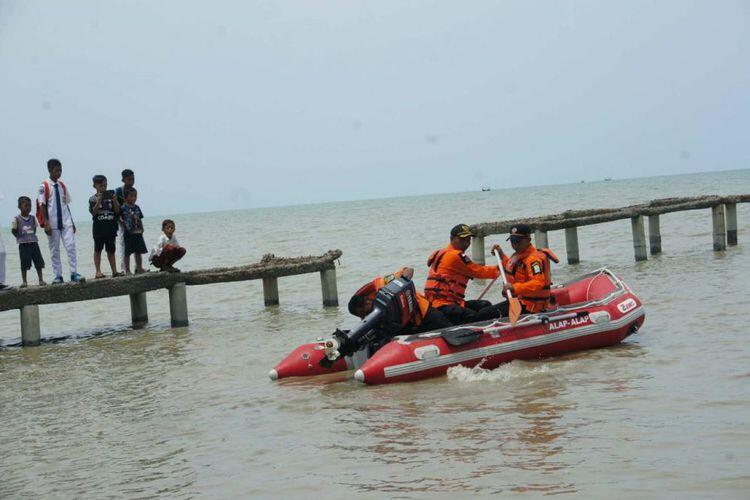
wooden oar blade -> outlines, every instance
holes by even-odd
[[[518,320],[521,314],[522,308],[518,298],[512,297],[509,301],[509,318],[512,326],[514,326]]]

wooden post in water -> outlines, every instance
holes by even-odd
[[[535,246],[540,249],[549,247],[548,240],[548,235],[547,231],[543,231],[538,229],[536,229],[534,233],[535,241]]]
[[[27,305],[20,308],[21,331],[22,343],[23,346],[38,346],[40,343],[40,330],[39,309],[38,305]]]
[[[278,279],[277,277],[264,277],[262,280],[263,284],[263,288],[264,300],[265,306],[273,306],[279,304]]]
[[[713,247],[714,251],[721,251],[726,250],[727,240],[725,218],[725,205],[720,204],[712,207],[713,238]]]
[[[322,291],[323,301],[323,305],[326,307],[335,307],[339,306],[338,299],[336,277],[336,272],[335,267],[333,268],[320,271]]]
[[[662,249],[661,248],[660,221],[660,215],[658,214],[648,216],[648,225],[649,239],[650,251],[652,255],[661,253]]]
[[[484,236],[472,236],[472,260],[477,263],[483,265],[485,264],[485,245]]]
[[[640,215],[631,218],[631,226],[633,238],[633,242],[635,257],[635,261],[642,261],[647,260],[647,253],[644,220],[642,215]]]
[[[138,329],[144,327],[148,321],[148,313],[146,292],[140,292],[142,293],[131,294],[129,295],[131,308],[131,313],[132,325],[134,329]]]
[[[188,310],[186,292],[186,283],[176,283],[168,289],[169,293],[171,324],[172,327],[183,327],[188,326],[189,322],[188,317]]]
[[[566,248],[567,254],[567,260],[568,264],[576,264],[580,262],[579,251],[578,237],[577,232],[577,227],[566,227],[565,230]]]
[[[727,240],[727,244],[731,246],[737,245],[737,209],[736,203],[728,203],[725,205],[726,209],[726,220]]]

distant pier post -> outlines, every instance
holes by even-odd
[[[485,240],[484,236],[472,236],[472,260],[477,263],[483,265],[485,264]]]
[[[725,217],[725,204],[720,204],[712,207],[713,243],[713,247],[714,251],[721,251],[726,250],[727,240]]]
[[[174,327],[183,327],[188,326],[189,322],[188,317],[188,311],[186,291],[186,283],[177,283],[168,288],[169,295],[171,326]]]
[[[137,329],[145,326],[148,322],[148,313],[146,292],[140,292],[142,293],[130,294],[131,316],[133,328]]]
[[[263,286],[264,302],[265,306],[273,306],[279,304],[278,279],[277,277],[264,277],[262,280]]]
[[[330,269],[327,269],[320,271],[321,283],[322,289],[323,305],[326,307],[336,307],[339,305],[338,298],[335,266]]]
[[[648,216],[648,223],[649,241],[650,251],[652,255],[661,253],[662,250],[661,245],[660,222],[660,218],[659,214],[658,214]]]
[[[727,240],[727,244],[731,246],[737,245],[737,208],[736,203],[725,203],[726,213],[726,220]]]
[[[40,343],[40,330],[39,309],[39,305],[27,305],[20,308],[21,331],[22,343],[23,346],[38,346]]]
[[[642,261],[647,260],[647,252],[645,232],[644,219],[642,215],[640,215],[631,218],[631,226],[633,238],[633,243],[635,258],[636,261]]]
[[[538,248],[549,248],[548,239],[548,235],[547,231],[536,229],[534,233],[535,241],[535,246]]]
[[[566,244],[567,260],[568,264],[577,264],[580,262],[579,249],[578,236],[577,231],[577,227],[565,227],[565,236]]]

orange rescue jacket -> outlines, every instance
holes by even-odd
[[[474,263],[460,250],[449,244],[447,247],[433,252],[428,259],[427,263],[430,268],[424,291],[426,297],[433,307],[456,304],[463,307],[465,302],[465,292],[469,279],[496,279],[499,275],[499,270],[497,266],[485,266]]]
[[[551,284],[550,260],[558,264],[559,260],[555,254],[548,248],[539,250],[531,244],[525,251],[519,254],[515,252],[510,258],[503,254],[502,260],[504,268],[507,272],[509,282],[513,284],[514,293],[525,308],[531,313],[537,313],[550,308]]]

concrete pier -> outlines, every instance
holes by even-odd
[[[538,249],[545,248],[549,248],[548,237],[548,232],[536,229],[534,233],[535,245]]]
[[[633,243],[635,258],[636,261],[642,261],[647,260],[647,252],[645,232],[644,219],[642,215],[640,215],[635,217],[631,218],[631,226],[633,238]]]
[[[725,206],[726,226],[727,236],[727,244],[731,246],[736,246],[738,241],[737,236],[737,207],[736,203],[726,203]]]
[[[579,249],[578,236],[577,231],[577,227],[565,227],[565,235],[567,256],[567,260],[568,264],[577,264],[580,262]]]
[[[721,251],[726,250],[727,241],[725,217],[725,205],[723,204],[712,207],[713,244],[714,251]]]
[[[265,306],[274,306],[279,304],[278,278],[274,277],[267,277],[262,279],[263,286],[264,302]]]
[[[186,291],[187,287],[185,283],[177,283],[168,288],[169,294],[171,326],[174,327],[183,327],[188,326],[189,322],[188,317],[188,313],[187,296]]]
[[[131,294],[129,295],[130,299],[131,313],[132,325],[134,329],[143,328],[148,322],[148,313],[146,292],[140,292],[142,293]]]
[[[485,238],[482,236],[472,236],[472,242],[471,246],[472,250],[472,260],[476,263],[483,265],[485,265]]]
[[[320,270],[321,284],[322,289],[323,305],[326,307],[336,307],[339,305],[338,298],[336,276],[336,272],[335,268]]]
[[[40,328],[39,309],[38,305],[27,305],[20,308],[21,330],[22,346],[37,346],[40,342]]]
[[[147,293],[155,290],[168,289],[171,323],[175,327],[189,325],[186,287],[193,286],[263,279],[264,297],[267,305],[279,303],[277,279],[281,277],[320,272],[324,306],[338,306],[335,264],[342,254],[341,250],[330,250],[323,255],[296,257],[278,257],[271,254],[264,255],[259,262],[233,267],[224,267],[175,273],[154,272],[131,276],[88,281],[84,283],[67,283],[55,286],[18,288],[5,291],[0,295],[0,311],[19,309],[23,344],[34,345],[40,343],[39,305],[68,303],[121,296],[129,296],[131,308],[131,320],[134,328],[142,328],[148,321]]]
[[[648,216],[648,223],[649,241],[650,251],[652,255],[659,254],[662,250],[661,245],[660,222],[660,215],[658,214]]]

